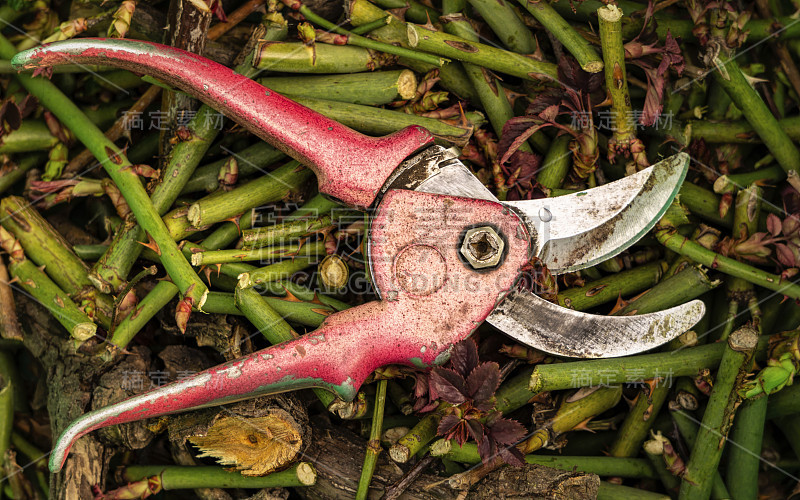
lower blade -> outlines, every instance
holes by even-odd
[[[705,314],[704,302],[696,300],[663,311],[633,316],[605,316],[588,314],[558,306],[543,299],[526,290],[517,290],[508,295],[489,316],[486,321],[521,343],[552,354],[569,357],[590,358],[616,357],[636,354],[659,346],[671,340],[694,326]]]
[[[560,274],[592,266],[619,254],[644,236],[660,219],[678,192],[688,169],[689,156],[684,153],[680,153],[626,178],[578,193],[552,198],[505,202],[523,216],[532,232],[538,236],[538,255],[547,266],[550,272]]]

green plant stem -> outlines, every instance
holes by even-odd
[[[670,500],[670,496],[666,495],[628,486],[620,485],[604,481],[601,481],[598,490],[596,500]]]
[[[421,126],[429,130],[439,143],[452,144],[462,147],[467,144],[473,128],[464,128],[447,124],[437,119],[397,111],[328,100],[296,97],[295,101],[325,116],[363,133],[371,135],[387,135],[411,125]]]
[[[138,481],[156,476],[160,481],[161,489],[168,490],[206,488],[250,488],[254,489],[284,487],[299,487],[313,485],[316,481],[316,470],[310,462],[301,462],[285,470],[274,472],[266,476],[245,476],[238,472],[230,472],[222,467],[208,466],[129,466],[124,468],[121,473],[121,477],[127,482]]]
[[[362,47],[333,45],[318,43],[311,47],[298,42],[270,42],[261,44],[258,48],[255,60],[256,68],[273,72],[327,74],[354,73],[369,71],[394,64],[395,58]]]
[[[350,30],[350,32],[359,35],[365,35],[374,30],[387,25],[389,21],[389,15],[385,18],[381,19],[356,27]]]
[[[514,52],[525,54],[532,54],[537,51],[538,46],[530,28],[527,27],[508,2],[501,3],[494,0],[468,0],[471,6],[491,28],[506,48]]]
[[[46,157],[41,153],[33,153],[24,156],[17,161],[16,168],[10,171],[0,175],[0,195],[6,191],[19,181],[24,178],[25,174],[32,169],[37,167],[43,163]]]
[[[70,298],[66,293],[31,261],[27,259],[17,261],[12,259],[8,267],[12,277],[17,278],[21,287],[48,310],[77,342],[83,342],[94,336],[97,327],[92,321]]]
[[[692,213],[705,220],[715,225],[730,228],[733,224],[733,215],[732,210],[728,212],[725,217],[720,217],[719,210],[720,197],[708,190],[689,182],[684,182],[679,192],[679,199],[681,204],[686,206]]]
[[[43,266],[49,277],[72,298],[78,301],[94,301],[97,321],[105,328],[109,328],[113,304],[109,296],[95,294],[91,288],[91,283],[88,278],[88,267],[76,256],[68,242],[25,199],[15,196],[7,196],[0,201],[0,222],[21,244],[27,257],[39,266]]]
[[[796,384],[788,386],[769,396],[769,402],[766,417],[768,420],[793,415],[800,413],[800,384]]]
[[[288,257],[301,256],[320,257],[326,254],[324,242],[318,240],[317,242],[302,244],[290,244],[265,247],[254,249],[237,249],[210,251],[199,252],[192,255],[192,266],[199,266],[233,262],[246,262],[251,261],[274,260]]]
[[[392,16],[388,25],[370,33],[371,37],[386,43],[398,43],[404,47],[416,49],[443,57],[473,64],[509,74],[525,79],[540,80],[553,80],[557,78],[556,65],[537,61],[518,54],[478,43],[471,42],[445,33],[432,31],[417,25],[403,22]],[[357,26],[384,18],[388,13],[365,0],[355,0],[348,5],[351,24]]]
[[[664,487],[669,492],[677,492],[680,485],[680,480],[670,472],[666,468],[663,456],[663,443],[655,440],[651,440],[644,443],[643,450],[646,457],[651,464],[658,478]]]
[[[670,250],[705,266],[735,277],[741,278],[758,286],[782,293],[787,296],[796,299],[800,298],[800,285],[783,281],[780,276],[769,273],[749,265],[721,255],[709,250],[668,228],[658,227],[654,233],[660,243]]]
[[[197,201],[188,208],[178,208],[166,214],[163,219],[172,238],[178,240],[210,225],[236,216],[256,207],[281,200],[300,188],[313,173],[294,160],[270,173],[227,192],[216,192]]]
[[[429,443],[435,438],[439,422],[441,419],[441,414],[436,410],[426,415],[404,436],[399,439],[395,444],[390,447],[389,452],[390,457],[396,462],[401,463],[405,463],[418,453]]]
[[[553,7],[548,1],[532,2],[525,0],[520,0],[520,4],[548,30],[577,60],[583,70],[592,73],[597,73],[603,70],[603,61],[589,42],[578,33]]]
[[[10,448],[13,424],[14,420],[14,392],[22,389],[22,387],[16,387],[15,382],[4,373],[0,378],[0,451],[3,457]],[[10,356],[6,353],[2,353],[3,357]]]
[[[718,177],[713,186],[714,192],[719,194],[732,193],[744,187],[757,182],[772,184],[776,184],[786,178],[786,173],[778,166],[773,166],[763,169],[755,170],[751,172],[735,174],[729,174]]]
[[[603,476],[610,476],[632,478],[655,478],[656,474],[651,465],[645,459],[629,458],[582,456],[547,456],[532,454],[525,455],[525,461],[530,464],[540,465],[562,470],[576,471]],[[454,440],[450,440],[450,451],[440,456],[457,462],[471,464],[477,464],[481,462],[477,444],[470,442],[460,446]]]
[[[560,189],[572,165],[572,154],[569,148],[571,140],[571,136],[565,134],[557,137],[553,140],[550,147],[547,152],[540,168],[536,176],[537,182],[544,187],[550,189]]]
[[[315,328],[320,326],[327,316],[337,311],[329,306],[305,301],[289,300],[278,297],[262,296],[262,300],[266,303],[287,322]],[[210,292],[208,297],[209,313],[244,315],[236,305],[233,293],[217,292]]]
[[[81,112],[79,108],[50,81],[43,78],[34,78],[28,75],[21,74],[16,77],[29,92],[38,98],[41,104],[52,112],[95,156],[121,192],[139,224],[152,238],[158,246],[162,255],[162,261],[170,277],[193,306],[201,310],[208,289],[194,272],[179,251],[151,202],[140,178],[130,169],[131,165],[121,150],[112,142]],[[13,58],[17,50],[4,36],[0,35],[0,57]],[[15,59],[15,63],[23,65],[26,61]]]
[[[297,338],[298,334],[292,329],[282,316],[273,309],[255,290],[249,289],[237,289],[234,295],[236,306],[271,344],[277,344]]]
[[[655,285],[666,270],[667,266],[665,262],[660,261],[650,263],[628,270],[606,276],[598,280],[587,283],[583,286],[568,289],[558,293],[558,301],[559,305],[577,310],[586,310],[616,300],[621,296],[627,296],[641,292]]]
[[[757,92],[747,81],[736,61],[732,56],[719,63],[724,65],[728,78],[719,70],[714,71],[715,81],[719,83],[743,113],[749,123],[763,141],[778,163],[786,172],[793,171],[800,174],[800,152],[775,118]]]
[[[606,87],[612,102],[611,107],[613,130],[613,141],[620,145],[628,144],[636,138],[635,127],[626,75],[625,56],[622,37],[622,10],[612,4],[597,9],[604,64]]]
[[[289,279],[291,275],[308,267],[317,262],[318,259],[306,257],[298,257],[286,260],[258,268],[252,271],[246,272],[239,275],[239,288],[248,288],[270,282],[274,282]]]
[[[439,67],[449,62],[449,60],[397,46],[378,41],[355,34],[336,25],[317,15],[306,6],[295,0],[283,0],[285,4],[291,8],[295,8],[309,21],[327,30],[347,37],[347,45],[355,46],[413,59]]]
[[[615,312],[615,315],[625,315],[644,314],[663,310],[692,300],[715,288],[720,284],[719,280],[712,281],[708,277],[706,272],[698,266],[688,266],[676,274],[665,279],[643,294],[638,296],[626,306]]]
[[[620,384],[645,380],[657,377],[665,377],[696,376],[699,370],[716,368],[722,358],[725,345],[717,343],[689,348],[674,352],[639,355],[616,359],[602,359],[538,365],[532,371],[529,384],[531,396],[547,391],[558,390],[599,385]],[[767,337],[760,339],[765,347]]]
[[[680,492],[680,498],[709,498],[711,491],[713,476],[717,469],[723,450],[723,443],[733,422],[733,418],[740,399],[737,393],[738,385],[742,382],[750,367],[754,351],[758,343],[757,331],[749,327],[744,327],[732,333],[724,344],[725,348],[710,397],[704,413],[702,424],[692,449],[691,457],[687,464],[687,472],[683,479]]]
[[[39,120],[25,119],[21,124],[19,128],[5,135],[0,143],[0,154],[10,154],[31,152],[47,150],[54,146],[59,142],[57,138],[53,136],[44,122]]]
[[[283,296],[290,292],[295,297],[302,300],[311,301],[316,299],[338,311],[348,309],[350,305],[332,297],[323,294],[319,295],[314,291],[290,281],[278,281],[264,284],[263,287],[269,293],[275,295]]]
[[[238,168],[238,176],[240,180],[258,173],[263,173],[264,169],[286,156],[265,142],[259,141],[254,144],[238,152],[214,162],[196,169],[193,176],[184,186],[180,194],[184,195],[200,191],[213,192],[219,188],[219,174],[222,167],[228,162],[231,157],[236,159]]]
[[[242,231],[242,241],[243,247],[249,249],[289,243],[305,236],[321,231],[326,228],[330,227],[333,223],[333,217],[329,214],[325,214],[320,216],[312,218],[304,218],[298,219],[294,217],[283,223]]]
[[[728,489],[731,493],[734,500],[749,500],[758,498],[758,476],[768,397],[763,396],[758,398],[744,401],[737,412],[730,439],[737,446],[730,446],[728,450],[726,476]]]
[[[398,64],[409,68],[420,74],[425,74],[434,69],[438,69],[440,80],[439,85],[460,98],[472,102],[479,102],[479,98],[464,70],[463,66],[460,62],[454,61],[440,68],[413,60],[399,58]]]
[[[384,379],[378,382],[371,428],[363,465],[361,474],[355,496],[356,500],[363,500],[367,498],[369,487],[377,462],[378,457],[382,449],[380,443],[380,439],[383,427],[384,410],[385,406],[387,386],[388,381]]]
[[[440,14],[434,9],[428,6],[413,0],[377,0],[373,3],[385,9],[408,9],[404,13],[406,19],[418,24],[424,24],[429,21],[436,21]]]
[[[301,97],[323,99],[372,106],[380,106],[396,101],[413,98],[417,87],[417,78],[411,70],[391,70],[366,73],[361,73],[334,75],[305,76],[299,86],[296,77],[272,77],[262,78],[258,80],[262,85],[289,97]]]

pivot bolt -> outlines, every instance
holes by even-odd
[[[474,269],[482,269],[497,266],[501,259],[505,245],[503,240],[493,228],[488,226],[483,226],[470,229],[465,233],[460,252]]]

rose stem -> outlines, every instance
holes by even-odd
[[[449,60],[429,54],[412,50],[378,41],[355,34],[317,15],[299,0],[281,0],[288,8],[299,11],[302,16],[308,21],[317,25],[324,29],[346,37],[346,44],[372,50],[418,60],[425,63],[432,64],[439,67],[449,62]]]
[[[709,250],[679,234],[668,215],[664,217],[656,228],[655,233],[656,239],[667,248],[700,264],[732,276],[742,278],[754,284],[796,299],[800,298],[800,285],[783,281],[780,276],[769,273],[749,265],[724,256]]]
[[[696,438],[682,483],[679,498],[709,498],[713,477],[717,470],[722,454],[724,441],[732,424],[735,411],[741,399],[737,392],[739,386],[751,368],[753,355],[758,343],[758,332],[751,327],[745,326],[732,333],[724,343],[724,350],[711,394],[704,413],[702,423]]]
[[[506,48],[514,52],[524,54],[534,54],[538,48],[537,42],[533,35],[532,30],[526,26],[522,20],[509,3],[501,3],[494,0],[468,0],[471,6],[490,27]],[[451,13],[444,11],[445,15]]]
[[[583,70],[590,73],[597,73],[603,70],[604,65],[603,61],[589,42],[578,33],[553,7],[548,1],[532,2],[525,0],[519,0],[521,5],[555,37],[577,60]]]
[[[213,192],[219,188],[219,172],[232,157],[237,161],[239,172],[239,184],[243,183],[242,179],[258,173],[263,173],[265,168],[285,158],[284,154],[263,141],[259,141],[241,151],[233,153],[226,157],[196,169],[192,177],[184,186],[180,194],[184,195],[200,191]]]
[[[30,260],[26,258],[18,240],[4,228],[0,227],[0,245],[10,256],[8,269],[12,276],[26,292],[48,310],[76,341],[76,343],[81,343],[94,336],[97,328],[88,315],[74,303],[64,291]]]
[[[270,260],[289,257],[302,256],[318,257],[327,255],[323,240],[311,243],[288,244],[250,249],[234,249],[198,252],[193,254],[191,260],[193,266],[211,265],[225,263]]]
[[[162,490],[209,488],[249,488],[254,489],[310,486],[316,483],[316,471],[310,462],[301,462],[285,470],[274,472],[266,476],[245,476],[237,471],[228,471],[225,467],[209,466],[127,466],[120,473],[122,480],[129,483],[144,480],[151,481],[156,480]]]
[[[370,483],[377,464],[377,460],[382,450],[380,439],[383,428],[383,423],[387,384],[388,380],[384,379],[378,382],[371,428],[363,465],[361,474],[355,496],[356,500],[365,500],[367,497]]]
[[[356,73],[370,71],[383,67],[395,65],[397,57],[359,47],[344,45],[331,45],[317,42],[312,48],[299,42],[270,42],[259,45],[254,63],[258,69],[267,70],[271,72],[337,74],[346,73]]]
[[[13,294],[9,284],[10,278],[5,264],[0,257],[0,310],[2,310],[2,314],[0,314],[0,338],[12,340],[23,340],[23,335],[16,312]]]
[[[8,196],[0,200],[0,221],[3,227],[19,241],[29,259],[39,266],[43,266],[52,280],[72,298],[80,302],[95,302],[98,322],[105,328],[109,328],[113,305],[111,297],[98,294],[94,291],[88,278],[88,268],[75,254],[68,243],[25,199],[15,196]]]
[[[630,296],[646,290],[656,284],[666,270],[668,265],[663,261],[649,263],[627,270],[605,276],[598,280],[589,282],[580,287],[569,288],[560,292],[557,297],[559,305],[581,311],[590,309],[599,305],[614,301],[619,297]]]
[[[19,128],[3,135],[3,140],[0,144],[0,154],[6,154],[23,153],[47,150],[58,144],[58,139],[52,135],[46,124],[42,121],[38,120],[26,119],[21,124]]]
[[[296,77],[268,77],[257,80],[264,86],[291,98],[294,96],[330,100],[372,106],[380,106],[396,101],[409,99],[413,98],[417,87],[417,78],[412,71],[406,69],[374,72],[332,75],[319,75],[305,76],[302,81],[302,85],[298,85]]]
[[[699,370],[716,368],[720,363],[724,349],[722,344],[716,343],[683,349],[679,351],[640,355],[616,359],[602,359],[553,364],[540,364],[533,368],[529,384],[530,397],[548,391],[569,389],[581,386],[589,386],[605,384],[620,384],[636,380],[643,380],[667,376],[676,377],[697,375]],[[762,341],[766,344],[766,336]]]
[[[461,38],[439,32],[432,31],[417,25],[403,22],[392,16],[388,25],[370,33],[371,37],[386,43],[398,43],[402,46],[417,49],[444,57],[474,64],[529,80],[553,80],[557,78],[556,65],[539,61],[525,56],[479,43],[470,42]],[[358,26],[386,17],[387,12],[364,0],[351,0],[347,6],[349,12],[351,24]]]
[[[652,288],[634,299],[614,314],[622,316],[627,315],[642,314],[659,311],[682,304],[698,297],[720,285],[720,280],[710,280],[705,271],[698,266],[689,266],[661,281]]]

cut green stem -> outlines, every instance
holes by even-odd
[[[370,483],[377,464],[377,460],[382,450],[380,441],[383,425],[384,411],[386,398],[387,384],[388,381],[384,379],[378,382],[371,428],[370,434],[361,474],[355,496],[356,500],[363,500],[367,498]]]

